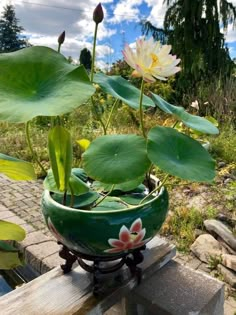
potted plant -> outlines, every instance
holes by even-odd
[[[178,66],[180,60],[170,54],[171,47],[155,42],[151,39],[138,39],[135,52],[127,45],[123,52],[125,61],[134,69],[133,75],[142,78],[140,91],[128,81],[119,76],[108,76],[103,73],[95,73],[96,37],[99,23],[103,21],[103,11],[100,3],[94,11],[95,32],[91,73],[89,77],[83,66],[72,65],[60,53],[60,46],[64,43],[65,35],[64,31],[59,38],[58,52],[46,47],[37,46],[23,49],[16,52],[0,55],[0,120],[18,123],[25,122],[28,144],[36,161],[37,160],[30,137],[30,120],[37,116],[51,116],[51,126],[48,137],[48,149],[51,167],[48,171],[44,183],[45,190],[42,199],[42,211],[49,229],[59,241],[68,249],[67,258],[73,253],[78,253],[86,258],[97,257],[105,260],[116,259],[143,247],[158,231],[165,219],[168,209],[168,194],[165,185],[170,175],[177,176],[185,180],[205,182],[211,182],[215,175],[215,163],[209,154],[197,141],[175,129],[176,124],[180,121],[189,128],[210,134],[217,134],[218,130],[213,124],[205,119],[188,113],[181,107],[171,105],[156,94],[144,95],[144,82],[153,82],[158,79],[165,80],[180,70]],[[75,109],[79,106],[87,106],[90,101],[105,134],[94,139],[82,155],[82,168],[72,168],[72,142],[70,133],[63,125],[62,115]],[[140,130],[139,134],[109,134],[110,118],[117,103],[117,99],[137,110],[139,114]],[[156,106],[177,120],[173,127],[154,126],[150,131],[146,129],[143,116],[147,108]],[[116,99],[106,123],[100,118],[94,98],[95,84],[105,93],[109,94]],[[156,167],[167,173],[160,182],[151,175]],[[44,169],[38,160],[40,167]]]

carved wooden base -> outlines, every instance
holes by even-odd
[[[72,269],[73,264],[77,261],[82,268],[88,272],[93,273],[93,291],[94,295],[98,295],[100,286],[99,280],[101,275],[111,273],[116,271],[120,269],[123,265],[127,265],[133,277],[137,277],[138,283],[142,282],[141,281],[142,275],[142,269],[139,267],[137,265],[143,262],[144,257],[141,251],[146,249],[145,245],[141,247],[136,249],[131,253],[127,254],[123,254],[119,256],[111,256],[106,257],[100,256],[101,257],[87,255],[68,249],[66,246],[59,242],[57,243],[63,246],[59,252],[59,256],[65,260],[65,264],[61,265],[61,270],[62,268],[64,274],[69,273]],[[114,264],[109,264],[108,266],[104,266],[104,262],[111,262],[114,261]],[[94,263],[89,266],[84,260],[92,261]]]

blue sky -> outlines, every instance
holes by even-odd
[[[66,39],[61,52],[66,56],[72,56],[74,60],[78,60],[81,49],[85,47],[91,50],[94,25],[92,18],[92,13],[98,2],[97,0],[1,0],[0,5],[0,12],[3,6],[10,3],[15,6],[16,14],[25,30],[24,34],[28,37],[30,42],[34,45],[43,45],[55,48],[57,47],[57,37],[64,29],[66,32]],[[141,34],[141,28],[139,23],[143,19],[147,19],[156,26],[161,28],[166,8],[163,4],[163,0],[104,0],[102,4],[104,8],[105,16],[104,20],[99,26],[98,35],[97,58],[97,63],[99,67],[104,68],[108,67],[116,60],[122,57],[121,52],[125,42],[132,45]],[[230,26],[226,38],[230,51],[232,57],[236,57],[236,31]],[[232,0],[232,4],[236,5],[236,0]]]

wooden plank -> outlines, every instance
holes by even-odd
[[[104,280],[103,290],[104,294],[98,297],[94,297],[92,293],[91,275],[87,273],[80,267],[78,267],[68,274],[63,275],[60,267],[58,267],[39,277],[20,288],[19,288],[0,298],[0,315],[11,315],[13,314],[22,315],[81,315],[88,314],[93,315],[102,314],[129,292],[137,285],[137,279],[131,277],[127,267],[123,267],[119,274],[106,276]],[[147,248],[143,253],[145,258],[142,264],[138,265],[142,268],[143,274],[143,280],[149,277],[174,257],[175,253],[175,247],[159,237],[155,237],[148,243]]]

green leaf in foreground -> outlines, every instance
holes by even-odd
[[[49,156],[52,170],[53,174],[58,190],[62,192],[66,191],[68,189],[69,179],[71,175],[72,161],[72,142],[70,133],[62,126],[56,126],[52,129],[51,129],[48,135],[48,142]]]
[[[149,168],[150,162],[147,156],[146,145],[145,139],[136,135],[128,134],[130,135],[110,135],[102,136],[94,140],[82,156],[83,160],[83,165],[86,172],[90,177],[101,182],[111,184],[118,184],[134,180],[144,175]]]
[[[26,234],[24,229],[18,225],[7,221],[0,220],[0,240],[8,240],[21,241],[25,238]]]
[[[199,142],[181,133],[174,129],[165,127],[153,127],[148,134],[148,146],[147,144],[148,155],[151,161],[162,170],[169,174],[180,177],[180,178],[193,181],[208,182],[213,180],[215,176],[215,163],[207,151],[202,146]]]
[[[11,252],[1,251],[0,249],[0,269],[5,270],[7,270],[15,268],[18,266],[23,264],[19,256],[19,253],[17,252]]]
[[[47,47],[38,46],[34,46],[9,53],[0,53],[0,120],[15,122],[26,122],[37,116],[54,116],[63,114],[71,111],[86,102],[95,91],[83,66],[75,66],[69,63],[67,59],[59,53]]]
[[[32,164],[0,153],[0,173],[4,174],[5,175],[14,180],[32,180],[36,179],[36,177]]]
[[[182,107],[172,105],[167,102],[159,96],[155,94],[151,93],[153,101],[160,109],[169,114],[173,115],[180,120],[188,127],[195,130],[199,131],[203,133],[212,134],[218,134],[219,132],[218,128],[213,123],[206,119],[205,118],[190,114]]]
[[[119,76],[108,76],[102,73],[101,73],[94,75],[94,82],[100,85],[101,89],[105,92],[122,101],[126,104],[135,109],[139,109],[140,90],[123,78]],[[146,107],[155,107],[155,105],[151,99],[145,95],[143,97],[143,106]]]

